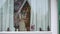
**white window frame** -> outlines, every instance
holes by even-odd
[[[9,34],[10,33],[15,33],[15,34],[19,33],[17,34],[22,33],[28,33],[33,34],[33,33],[38,34],[42,33],[41,34],[45,33],[43,34],[47,33],[48,34],[48,33],[53,34],[58,34],[58,12],[57,5],[57,1],[55,0],[51,0],[50,4],[51,8],[51,31],[47,32],[49,31],[45,32],[47,31],[43,31],[41,32],[42,31],[36,32],[38,31],[34,32],[30,31],[32,32],[0,32],[0,34],[2,33],[6,34],[4,33],[8,33]]]
[[[52,34],[58,34],[58,11],[57,4],[57,0],[51,0],[51,30]]]

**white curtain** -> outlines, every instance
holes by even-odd
[[[51,27],[50,16],[50,7],[49,0],[28,0],[29,3],[31,7],[31,17],[30,26],[34,25],[34,31],[39,31],[40,29],[40,27],[43,31],[47,31],[48,26]],[[10,31],[14,31],[15,30],[14,27],[14,23],[13,25],[14,21],[13,19],[14,13],[13,15],[14,11],[14,0],[7,0],[3,3],[2,7],[0,4],[0,31],[7,31],[8,27],[10,30]],[[31,27],[30,28],[32,31]],[[1,0],[1,1],[2,1],[3,0]]]
[[[50,28],[51,23],[50,25],[51,21],[50,23],[50,3],[49,5],[50,0],[30,0],[28,1],[31,6],[31,19],[30,26],[33,26],[34,24],[34,31],[39,31],[40,29],[40,27],[43,31],[47,31],[48,29],[48,25]],[[30,29],[32,30],[31,27]]]
[[[5,3],[3,3],[3,4],[0,8],[0,31],[7,31],[8,27],[10,31],[14,31],[14,29],[13,18],[14,6],[14,0],[5,0],[5,1]],[[3,1],[4,1],[4,0],[1,0]]]

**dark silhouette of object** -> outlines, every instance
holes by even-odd
[[[41,27],[39,30],[42,31]]]
[[[50,27],[48,26],[47,30],[48,28],[48,31],[50,31]]]
[[[19,25],[16,25],[15,23],[14,29],[15,27],[15,31],[17,31],[17,28],[19,32]]]
[[[7,31],[11,31],[10,30],[8,26]]]

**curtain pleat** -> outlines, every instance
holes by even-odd
[[[31,24],[32,26],[35,25],[34,28],[35,28],[34,31],[40,31],[38,30],[42,31],[40,30],[44,31],[48,31],[48,27],[49,29],[51,25],[49,24],[51,23],[50,20],[51,19],[50,16],[50,6],[49,2],[51,1],[48,0],[31,0]]]
[[[51,28],[51,19],[50,21],[51,17],[50,14],[51,14],[50,10],[51,12],[50,7],[50,0],[30,0],[27,2],[29,2],[31,9],[31,15],[30,20],[31,18],[30,23],[30,29],[32,32],[31,26],[35,26],[34,27],[33,31],[48,31],[49,28]],[[10,32],[11,31],[14,31],[15,30],[14,27],[14,18],[13,20],[14,16],[14,0],[6,0],[6,1],[3,6],[0,7],[0,31],[7,31],[9,27]]]
[[[14,26],[13,21],[13,14],[14,10],[13,12],[14,8],[14,0],[6,0],[6,1],[2,7],[0,9],[0,31],[7,31],[9,27],[10,32],[11,31],[14,31],[14,27],[13,24]]]

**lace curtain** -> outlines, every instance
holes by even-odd
[[[14,9],[13,11],[14,7],[14,0],[5,0],[5,2],[0,8],[0,31],[7,31],[9,28],[10,31],[14,31],[13,24],[14,26],[13,21],[13,15]],[[2,0],[2,1],[3,1],[4,0]]]
[[[50,13],[51,15],[50,10],[50,0],[27,0],[29,3],[31,7],[31,16],[30,20],[31,18],[30,23],[30,30],[32,30],[31,26],[35,26],[34,27],[33,31],[40,31],[38,30],[48,31],[49,28],[50,30],[51,26],[51,21],[50,20],[51,18]],[[14,26],[14,22],[13,18],[14,14],[13,15],[14,11],[14,0],[6,0],[4,4],[0,7],[0,31],[5,31],[10,30],[11,31],[15,31]]]
[[[51,18],[50,13],[51,15],[50,11],[51,13],[50,8],[50,0],[32,0],[30,1],[31,7],[31,21],[30,26],[34,26],[34,31],[40,31],[38,30],[42,31],[40,30],[45,31],[46,31],[50,30],[51,26],[51,21],[50,20]],[[32,30],[32,29],[31,28],[31,30]]]

